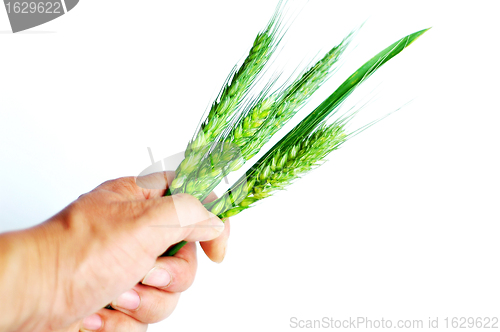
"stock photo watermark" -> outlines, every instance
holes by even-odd
[[[302,319],[298,317],[291,317],[289,321],[289,327],[293,329],[395,329],[461,329],[499,329],[499,317],[429,317],[425,319],[387,319],[382,317],[376,318],[360,317],[350,317],[343,319],[338,319],[331,317],[324,317],[317,319]]]
[[[78,4],[79,0],[30,0],[26,1],[12,0],[3,0],[13,33],[23,31],[38,26],[55,19],[65,14],[74,8]]]

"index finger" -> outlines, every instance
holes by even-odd
[[[164,171],[143,176],[135,177],[135,182],[138,191],[140,195],[146,199],[165,196],[164,195],[167,189],[174,179],[175,177],[175,172],[171,171]]]

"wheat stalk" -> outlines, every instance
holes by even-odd
[[[231,122],[232,117],[237,113],[238,108],[246,96],[249,90],[258,77],[276,49],[282,37],[280,32],[281,20],[281,0],[274,14],[264,30],[257,35],[251,48],[248,55],[238,70],[233,70],[228,77],[219,95],[213,103],[206,118],[202,123],[194,139],[190,141],[186,149],[185,158],[176,171],[176,177],[170,187],[170,190],[180,188],[184,183],[188,175],[196,169],[200,161],[210,148]]]
[[[188,193],[202,200],[212,191],[224,176],[239,169],[243,164],[254,156],[284,124],[294,116],[312,95],[326,80],[333,71],[335,65],[350,42],[352,33],[339,44],[326,53],[323,58],[318,61],[283,90],[275,92],[268,97],[263,96],[255,105],[251,105],[249,111],[244,113],[229,133],[223,143],[217,144],[216,148],[211,147],[213,151],[200,160],[196,159],[198,170],[185,174],[182,183],[175,188],[172,193]]]
[[[374,123],[369,124],[349,134],[344,133],[344,125],[355,115],[339,117],[332,125],[325,127],[324,124],[327,119],[337,112],[340,105],[355,89],[378,69],[412,43],[429,29],[424,29],[402,38],[385,49],[368,61],[346,80],[320,105],[296,126],[276,144],[241,178],[219,199],[206,205],[213,213],[225,218],[236,214],[247,208],[253,203],[267,197],[276,190],[282,189],[296,179],[298,174],[303,174],[323,160],[327,154],[336,149],[348,138],[366,129]],[[267,186],[261,183],[270,179]],[[290,164],[288,158],[292,158],[294,163]],[[297,155],[302,157],[296,159]],[[322,148],[319,144],[324,144]],[[282,168],[287,164],[287,168]]]
[[[378,69],[412,43],[429,29],[424,29],[402,38],[379,53],[363,65],[337,88],[333,93],[277,143],[246,172],[222,197],[212,203],[206,204],[206,208],[223,218],[236,214],[249,207],[254,203],[267,197],[277,190],[282,189],[303,174],[322,163],[327,154],[341,146],[347,138],[352,136],[367,128],[370,124],[350,134],[344,133],[344,125],[351,117],[342,117],[329,126],[324,125],[328,118],[335,115],[343,101],[363,82]],[[215,187],[222,177],[225,167],[239,168],[245,159],[241,156],[232,160],[231,154],[224,154],[224,148],[231,149],[237,149],[237,145],[223,142],[221,148],[207,158],[200,171],[212,178],[212,185],[193,181],[187,189],[192,190],[196,197],[203,198],[203,190]],[[264,125],[265,121],[272,122],[270,114],[279,114],[271,112],[279,107],[271,108],[268,114],[261,112],[266,120],[259,124],[260,108],[253,113],[249,111],[249,116],[245,117],[248,129],[255,126],[265,130],[269,127],[269,123]],[[164,256],[174,255],[186,242],[180,242],[169,249]],[[244,152],[248,156],[252,155],[252,150]],[[253,132],[252,139],[261,130]]]
[[[317,132],[321,133],[323,129],[318,129],[325,120],[336,112],[341,104],[358,86],[375,72],[379,68],[399,53],[429,29],[424,29],[400,39],[379,53],[368,61],[346,80],[319,106],[304,119],[293,129],[264,156],[257,162],[243,178],[247,183],[239,181],[227,192],[218,201],[218,206],[215,208],[216,202],[206,206],[218,213],[222,217],[227,217],[230,215],[224,213],[232,208],[242,208],[238,204],[249,194],[255,180],[255,172],[263,176],[270,172],[271,167],[268,163],[283,151],[295,151],[292,149],[298,149],[301,141],[306,137],[314,137],[313,133]],[[351,117],[344,117],[337,120],[335,123],[343,126]],[[373,124],[372,123],[352,133],[351,135],[356,134]],[[266,191],[264,190],[259,198],[264,198]],[[302,160],[305,166],[308,164],[307,160]],[[283,174],[284,179],[290,175]],[[233,214],[237,210],[234,210],[228,214]]]

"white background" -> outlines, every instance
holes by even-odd
[[[150,331],[182,330],[253,331],[290,331],[290,318],[307,319],[365,317],[372,319],[420,319],[454,317],[500,315],[499,225],[499,180],[498,31],[496,2],[434,1],[312,1],[304,6],[302,1],[292,8],[303,8],[290,29],[277,65],[288,72],[338,43],[347,32],[366,21],[338,74],[327,83],[303,112],[308,112],[366,60],[404,35],[432,26],[426,34],[381,69],[350,100],[354,105],[378,87],[377,100],[366,107],[355,122],[360,125],[395,109],[412,99],[412,103],[352,140],[332,155],[329,162],[284,192],[233,218],[230,243],[225,261],[217,266],[201,254],[196,284],[184,294],[174,314],[164,322],[151,326]],[[264,27],[278,1],[94,1],[84,0],[65,16],[21,34],[11,34],[6,12],[0,9],[0,189],[0,231],[26,227],[45,220],[86,191],[111,178],[139,174],[150,162],[146,147],[151,147],[157,160],[181,151],[195,130],[199,118],[215,96],[233,65],[244,57],[258,31]]]

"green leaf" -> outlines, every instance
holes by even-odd
[[[300,138],[310,134],[318,125],[330,115],[335,113],[338,106],[363,82],[384,64],[401,52],[423,34],[431,28],[427,28],[411,34],[400,39],[377,54],[363,65],[337,88],[333,93],[277,143],[246,173],[249,174],[263,161],[271,154],[274,150],[293,145]]]
[[[354,73],[331,95],[317,108],[307,117],[312,119],[310,120],[306,119],[306,123],[314,119],[314,123],[319,123],[335,108],[355,90],[357,86],[365,80],[384,64],[401,52],[423,34],[431,28],[428,28],[414,33],[402,38],[379,53],[363,65]]]

